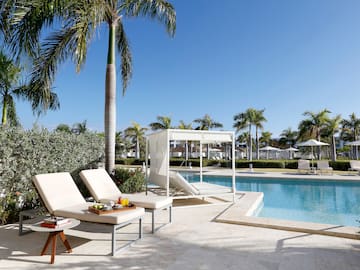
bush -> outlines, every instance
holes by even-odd
[[[116,184],[119,188],[121,192],[126,193],[131,193],[140,192],[144,190],[145,182],[145,177],[143,172],[139,169],[134,170],[130,170],[122,168],[116,168],[115,171],[114,180]]]
[[[36,174],[66,171],[73,173],[75,181],[78,179],[78,171],[85,168],[96,167],[97,162],[101,159],[104,152],[104,146],[103,139],[98,136],[94,133],[86,133],[78,135],[61,132],[51,132],[45,129],[35,128],[31,130],[24,130],[20,128],[12,128],[0,127],[0,222],[3,224],[17,221],[18,212],[22,210],[39,207],[40,203],[32,183],[31,177]],[[80,186],[81,192],[86,190]],[[81,183],[80,179],[77,183]]]

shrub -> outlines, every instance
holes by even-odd
[[[24,130],[20,128],[12,128],[0,127],[0,219],[2,224],[17,221],[18,212],[24,209],[35,208],[41,206],[32,183],[31,178],[35,174],[65,171],[73,173],[74,179],[78,179],[78,171],[85,168],[95,167],[97,163],[104,153],[104,146],[103,139],[98,136],[94,133],[86,133],[78,135],[61,132],[51,132],[45,129],[35,128],[31,130]],[[81,192],[86,190],[80,186]]]
[[[143,172],[139,169],[134,170],[130,170],[122,168],[116,168],[115,171],[114,180],[116,184],[119,188],[121,192],[125,193],[129,193],[140,192],[144,190],[145,182],[145,177]]]

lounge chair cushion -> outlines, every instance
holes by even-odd
[[[191,184],[180,174],[179,173],[174,171],[170,171],[169,174],[170,180],[171,178],[170,185],[176,187],[174,188],[179,188],[184,190],[186,193],[194,195],[198,195],[200,194],[199,190],[198,190]]]
[[[86,203],[86,202],[73,180],[69,172],[62,172],[60,173],[41,174],[33,177],[33,181],[46,207],[50,213],[54,213],[56,210],[65,208]]]
[[[151,209],[159,209],[164,208],[172,204],[173,199],[163,196],[159,197],[149,196],[141,194],[129,194],[121,193],[120,191],[106,171],[107,170],[101,169],[92,169],[90,170],[84,170],[80,172],[81,178],[85,184],[96,201],[103,202],[113,201],[117,201],[120,196],[124,198],[128,198],[130,202],[135,204],[137,206],[146,208]]]
[[[96,201],[100,201],[107,198],[113,200],[117,200],[121,195],[120,191],[114,182],[108,174],[105,169],[92,169],[90,170],[84,170],[80,172],[80,176],[83,181]]]
[[[134,209],[115,212],[113,213],[101,215],[95,214],[88,211],[88,207],[94,203],[83,203],[81,204],[75,205],[68,207],[55,210],[54,213],[55,215],[78,219],[84,221],[100,223],[113,224],[118,224],[126,222],[137,218],[145,213],[144,208],[139,207]]]
[[[214,184],[212,184],[204,182],[196,182],[191,184],[195,187],[198,191],[200,195],[212,194],[216,194],[229,193],[232,191],[232,188],[222,186]]]
[[[149,209],[161,209],[166,207],[172,204],[173,203],[173,199],[169,197],[163,197],[165,196],[158,197],[140,194],[130,194],[122,193],[121,196],[123,198],[128,198],[130,202],[134,204],[139,207],[143,207]],[[111,196],[113,197],[102,198],[98,201],[105,203],[109,202],[110,201],[116,201],[120,197],[115,196]]]

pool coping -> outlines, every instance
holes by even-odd
[[[346,238],[360,240],[360,228],[356,227],[337,225],[306,222],[269,218],[251,216],[262,203],[264,194],[261,192],[238,192],[236,195],[236,201],[222,213],[213,220],[216,222],[250,226],[298,232]]]
[[[348,226],[298,221],[270,218],[258,217],[252,216],[263,202],[263,192],[249,192],[237,191],[235,202],[229,206],[226,210],[217,216],[213,221],[218,222],[266,228],[290,231],[331,236],[360,240],[360,228]],[[349,172],[344,172],[340,174],[303,174],[296,171],[292,172],[258,172],[247,169],[236,169],[236,177],[250,177],[254,178],[259,177],[272,179],[275,178],[283,180],[289,179],[296,180],[296,179],[322,181],[320,180],[333,181],[360,181],[360,175]],[[203,168],[203,175],[218,176],[232,176],[232,169],[223,169],[208,167]],[[198,170],[192,170],[186,169],[181,171],[198,172]]]

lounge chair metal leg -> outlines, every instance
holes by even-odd
[[[139,238],[140,240],[143,236],[142,223],[142,218],[140,218],[139,221]]]
[[[153,209],[151,213],[152,213],[152,234],[154,234],[155,230],[155,220],[154,222],[155,216],[155,212]]]
[[[169,206],[169,223],[172,223],[172,206]]]
[[[112,233],[112,250],[111,255],[114,256],[116,251],[116,226],[113,226]]]

